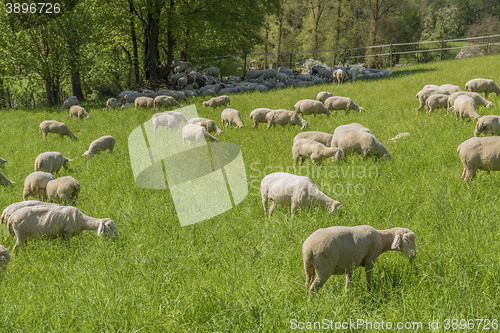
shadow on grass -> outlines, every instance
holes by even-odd
[[[396,71],[393,71],[393,73],[392,77],[396,78],[406,76],[411,75],[428,72],[436,71],[438,69],[432,68],[413,68],[411,69],[404,69]]]

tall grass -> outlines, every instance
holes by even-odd
[[[469,79],[480,77],[496,79],[500,71],[500,56],[490,56],[406,67],[395,71],[391,78],[334,85],[294,88],[263,93],[250,93],[231,96],[231,107],[240,111],[247,126],[241,129],[229,129],[218,139],[240,145],[245,163],[249,190],[247,198],[235,208],[202,223],[180,227],[169,191],[141,189],[135,185],[130,165],[127,143],[129,133],[152,116],[150,110],[102,111],[104,101],[83,103],[92,118],[87,120],[71,119],[68,113],[50,109],[3,111],[0,156],[11,162],[2,172],[18,184],[0,189],[1,208],[22,199],[23,179],[33,171],[35,157],[43,151],[57,151],[74,160],[59,176],[71,175],[81,183],[82,190],[76,206],[87,215],[113,218],[121,237],[115,242],[87,231],[72,239],[69,248],[57,240],[45,241],[28,240],[27,248],[14,257],[0,279],[0,331],[43,332],[57,331],[156,332],[214,332],[289,331],[295,325],[331,320],[342,323],[361,319],[375,323],[422,323],[424,329],[437,320],[442,331],[447,319],[497,319],[500,309],[499,198],[500,174],[480,172],[469,185],[460,181],[462,166],[456,150],[460,143],[473,136],[475,121],[458,121],[440,108],[429,116],[415,112],[419,102],[414,96],[424,85],[451,83],[463,87]],[[356,121],[370,128],[393,155],[389,163],[353,156],[337,165],[328,160],[316,168],[308,161],[296,173],[309,176],[326,194],[343,203],[343,213],[332,216],[319,207],[301,210],[291,219],[289,208],[278,206],[271,220],[264,218],[259,191],[260,180],[269,172],[292,171],[291,140],[301,130],[297,127],[253,130],[248,114],[257,107],[292,109],[297,100],[314,97],[323,90],[342,96],[348,96],[365,109],[364,113],[336,113],[331,118],[306,116],[312,130],[331,132],[339,125]],[[363,270],[357,270],[346,294],[343,276],[332,276],[315,297],[306,297],[301,252],[302,242],[316,229],[336,225],[353,226],[366,223],[378,229],[406,226],[417,234],[417,258],[412,262],[395,251],[379,257],[374,269],[371,293],[367,292]],[[45,141],[38,135],[38,123],[49,118],[65,122],[78,137],[77,142],[50,134]],[[90,161],[81,156],[93,139],[108,134],[116,138],[115,153],[103,152]],[[201,106],[202,97],[194,101],[200,115],[220,122],[220,109],[214,111]],[[489,100],[496,104],[492,109],[478,108],[481,115],[498,114],[499,97],[490,94]],[[394,142],[388,140],[401,132],[410,132],[410,136]],[[11,250],[16,240],[10,237],[4,245]],[[2,226],[0,236],[5,239],[8,230]]]

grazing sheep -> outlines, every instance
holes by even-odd
[[[144,93],[132,92],[123,96],[123,97],[120,102],[122,103],[126,102],[127,103],[134,103],[137,98],[140,97],[144,97]]]
[[[187,124],[193,124],[205,127],[206,128],[208,132],[213,133],[211,132],[216,132],[216,134],[224,134],[224,133],[216,124],[213,120],[201,117],[197,117],[190,119]]]
[[[114,98],[109,98],[106,103],[106,109],[113,109],[122,107],[122,103],[120,103]]]
[[[476,124],[474,135],[475,137],[479,137],[479,136],[482,132],[486,136],[488,136],[488,134],[495,135],[500,135],[500,117],[495,115],[487,115],[480,118],[479,118]]]
[[[327,147],[331,147],[331,143],[333,136],[332,134],[322,132],[314,131],[310,131],[306,132],[302,132],[298,134],[294,137],[293,142],[294,142],[299,139],[308,139],[321,143]]]
[[[256,129],[258,128],[258,124],[261,123],[267,123],[266,116],[269,112],[273,111],[272,109],[266,108],[257,108],[252,111],[249,116],[251,120],[252,120],[254,124],[253,128]]]
[[[219,77],[220,75],[220,69],[216,67],[209,67],[211,68],[207,68],[203,69],[202,73],[206,75],[209,75],[215,77]]]
[[[289,68],[283,67],[285,66],[280,66],[278,69],[278,73],[283,73],[287,75],[288,76],[293,76],[293,70]]]
[[[137,109],[142,107],[153,108],[155,99],[148,97],[143,96],[136,98],[134,102],[135,107],[136,111]]]
[[[190,146],[192,142],[197,143],[195,142],[205,141],[207,138],[211,142],[218,142],[218,140],[210,134],[206,128],[202,126],[194,124],[186,124],[182,129],[182,140],[184,145],[186,140],[188,141],[188,145]]]
[[[41,171],[35,171],[26,177],[24,182],[23,197],[23,201],[26,201],[29,196],[37,197],[41,197],[43,202],[47,197],[46,190],[46,186],[48,182],[56,178],[50,173],[45,172]]]
[[[319,101],[324,104],[327,98],[335,96],[332,93],[323,91],[324,92],[319,92],[317,95],[316,100]]]
[[[13,213],[8,222],[9,227],[8,230],[10,236],[15,235],[17,239],[13,251],[17,254],[19,248],[23,245],[27,245],[27,238],[40,239],[47,239],[61,237],[64,242],[69,246],[71,237],[78,235],[85,230],[97,230],[97,236],[105,234],[111,238],[118,238],[118,232],[112,220],[108,218],[100,219],[88,216],[84,214],[76,208],[71,206],[60,206],[56,207],[46,206],[35,206],[22,208]]]
[[[361,124],[357,123],[351,123],[349,124],[343,125],[339,125],[334,131],[334,133],[342,130],[347,128],[351,128],[355,129],[368,133],[373,134],[370,129],[367,128]]]
[[[4,209],[0,217],[0,224],[7,224],[8,221],[11,215],[16,211],[22,208],[27,207],[33,206],[44,205],[55,207],[60,205],[52,203],[34,200],[29,200],[25,201],[22,201],[11,204]]]
[[[222,111],[221,116],[221,120],[222,124],[226,127],[227,130],[228,126],[233,125],[233,124],[239,128],[241,128],[245,126],[242,122],[240,113],[236,110],[231,108],[227,108]]]
[[[135,105],[133,104],[135,103],[125,103],[127,104],[123,104],[121,107],[122,110],[125,110]]]
[[[39,132],[42,133],[43,131],[43,139],[46,139],[47,133],[54,133],[58,134],[62,137],[65,135],[75,140],[77,140],[77,138],[69,129],[65,123],[60,122],[52,120],[47,120],[40,123],[39,128]]]
[[[153,103],[154,107],[154,110],[158,110],[162,107],[175,106],[182,108],[182,105],[173,98],[174,97],[164,95],[160,95],[155,98]]]
[[[203,104],[203,107],[210,106],[215,110],[216,107],[221,106],[225,106],[230,105],[230,99],[229,97],[225,95],[221,95],[221,96],[211,98],[209,101],[205,101],[201,104]]]
[[[440,86],[440,88],[444,89],[449,92],[450,95],[456,92],[461,92],[462,90],[459,86],[450,84],[444,84]]]
[[[285,206],[291,206],[291,216],[293,217],[296,209],[316,205],[327,208],[330,214],[340,209],[342,205],[337,201],[330,198],[319,190],[308,177],[295,175],[281,172],[277,172],[266,175],[262,180],[260,186],[264,215],[267,216],[267,211],[268,199],[273,200],[269,210],[269,219],[278,204]]]
[[[125,91],[121,92],[118,96],[118,98],[122,103],[124,99],[125,94],[126,95],[129,94],[138,93],[137,91]]]
[[[59,199],[64,200],[73,206],[78,197],[80,190],[80,185],[77,180],[70,176],[65,176],[49,181],[46,186],[46,192],[48,200],[55,201]]]
[[[315,117],[318,114],[326,114],[328,117],[331,116],[331,112],[327,109],[323,103],[319,101],[308,99],[304,99],[306,100],[301,100],[297,102],[294,106],[295,113],[302,114],[303,116],[307,115],[314,114]]]
[[[339,86],[342,82],[343,84],[345,74],[343,70],[339,68],[340,69],[336,69],[333,73],[333,75]]]
[[[175,116],[167,113],[162,113],[158,116],[154,116],[150,119],[153,124],[153,131],[155,132],[158,127],[161,126],[166,127],[166,130],[171,129],[175,129],[179,130],[179,124]]]
[[[86,156],[88,159],[89,155],[93,160],[93,155],[99,153],[99,152],[108,149],[112,154],[114,147],[115,143],[115,139],[111,136],[110,135],[106,135],[99,138],[91,142],[91,143],[88,150],[82,154],[82,156]]]
[[[337,226],[315,230],[304,242],[302,249],[303,261],[306,278],[306,289],[310,292],[317,292],[326,282],[332,274],[339,275],[346,274],[346,280],[345,287],[346,291],[351,279],[352,273],[358,266],[365,266],[367,288],[370,292],[370,280],[375,261],[383,253],[389,251],[399,251],[411,259],[415,259],[416,253],[415,235],[411,230],[404,228],[395,228],[384,230],[377,230],[367,225],[360,225],[355,227]]]
[[[68,162],[73,161],[73,160],[62,156],[62,154],[58,152],[46,152],[38,155],[35,161],[35,171],[42,171],[50,173],[59,173],[62,166],[66,171],[68,168]]]
[[[276,77],[276,79],[280,82],[286,82],[288,78],[288,76],[284,73],[277,73],[275,77]]]
[[[500,95],[500,89],[497,85],[493,80],[479,78],[477,79],[473,79],[467,82],[465,86],[465,89],[469,92],[485,93],[485,98],[487,99],[488,98],[488,94],[492,93],[496,93],[497,96]]]
[[[351,79],[352,83],[353,82],[357,81],[358,71],[357,69],[353,67],[350,67],[346,69],[348,77]]]
[[[74,116],[78,118],[87,118],[89,119],[90,117],[86,110],[82,107],[77,105],[73,105],[72,107],[71,105],[69,112],[70,118]]]
[[[0,184],[2,184],[4,186],[12,185],[16,183],[10,180],[4,175],[0,171]]]
[[[333,80],[334,76],[332,72],[329,69],[322,66],[313,66],[311,70],[310,69],[310,74],[313,75],[317,74],[318,75],[325,78],[329,81]]]
[[[153,98],[154,100],[157,96],[156,92],[153,91],[148,89],[146,89],[143,91],[143,95],[146,97]]]
[[[188,121],[186,117],[181,112],[175,111],[164,111],[166,112],[157,113],[152,116],[151,120],[151,122],[153,118],[161,115],[166,114],[173,116],[176,118],[178,124],[183,123],[188,123]]]
[[[488,108],[492,107],[494,104],[481,96],[479,93],[473,92],[456,92],[451,95],[448,99],[447,107],[447,113],[449,113],[453,108],[454,103],[457,97],[462,95],[466,95],[474,99],[476,106],[484,106]]]
[[[188,102],[188,100],[185,93],[180,91],[163,89],[158,91],[157,96],[168,96],[173,97],[176,101],[182,100],[186,102]],[[179,103],[178,105],[181,107],[182,107]]]
[[[339,148],[327,146],[319,142],[309,139],[298,139],[294,141],[292,148],[292,152],[294,161],[294,168],[296,165],[300,158],[301,159],[300,166],[302,166],[306,158],[310,158],[313,164],[317,164],[320,165],[322,161],[326,158],[331,157],[334,161],[338,161],[342,155],[342,152]]]
[[[292,125],[301,125],[301,131],[309,127],[308,123],[297,114],[296,112],[282,109],[277,109],[279,110],[274,110],[266,114],[266,119],[268,124],[267,129],[271,128],[271,125],[274,129],[276,126],[276,124],[282,125],[284,128],[287,124],[289,130]]]
[[[436,94],[441,94],[450,95],[450,94],[447,90],[443,88],[438,87],[436,88],[431,88],[423,89],[416,94],[416,98],[418,98],[420,103],[419,107],[417,109],[418,113],[425,105],[426,101],[429,96]]]
[[[78,101],[76,96],[71,96],[63,102],[63,104],[59,110],[68,109],[70,109],[71,106],[76,105],[77,105]]]
[[[364,109],[353,102],[351,98],[338,96],[334,96],[326,99],[324,104],[327,109],[331,111],[332,110],[345,110],[346,114],[348,114],[349,110],[353,110],[357,111],[360,113],[365,110]]]
[[[343,151],[343,157],[353,153],[363,154],[364,158],[371,156],[376,156],[380,158],[386,157],[389,162],[392,158],[390,154],[381,142],[372,134],[353,127],[346,127],[339,129],[338,127],[334,132],[332,142],[332,147],[337,147]]]
[[[439,94],[435,94],[428,97],[426,101],[427,114],[429,114],[433,112],[435,108],[441,107],[446,108],[450,95]]]
[[[455,111],[457,120],[459,119],[457,118],[463,119],[464,116],[470,118],[478,119],[481,117],[476,111],[476,106],[474,100],[470,97],[466,95],[459,95],[455,100],[453,107],[454,111]]]
[[[8,267],[7,266],[11,259],[9,252],[4,246],[0,245],[0,268],[4,270]]]
[[[477,170],[482,170],[487,171],[488,175],[492,171],[496,171],[500,170],[500,136],[489,136],[487,137],[474,137],[467,140],[458,146],[457,151],[464,166],[464,170],[461,179],[465,181],[470,181],[474,179]]]

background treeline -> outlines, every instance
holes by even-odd
[[[115,96],[118,91],[133,88],[162,86],[170,70],[169,65],[174,59],[188,60],[192,64],[201,64],[200,58],[256,52],[291,52],[340,49],[383,44],[448,39],[463,36],[476,36],[500,32],[500,2],[495,0],[229,0],[67,0],[61,1],[61,11],[57,14],[8,13],[4,9],[0,15],[0,107],[34,107],[39,103],[53,105],[73,94],[80,100],[98,95]],[[211,61],[217,67],[217,57]]]

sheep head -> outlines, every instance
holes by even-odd
[[[399,251],[411,259],[413,259],[416,257],[416,253],[415,234],[411,230],[404,228],[394,228],[396,229],[395,233],[395,237],[391,247],[392,250],[397,250]]]
[[[113,238],[119,238],[118,233],[116,228],[112,220],[108,218],[104,219],[100,222],[97,232],[97,235],[100,236],[105,233],[108,237]]]

